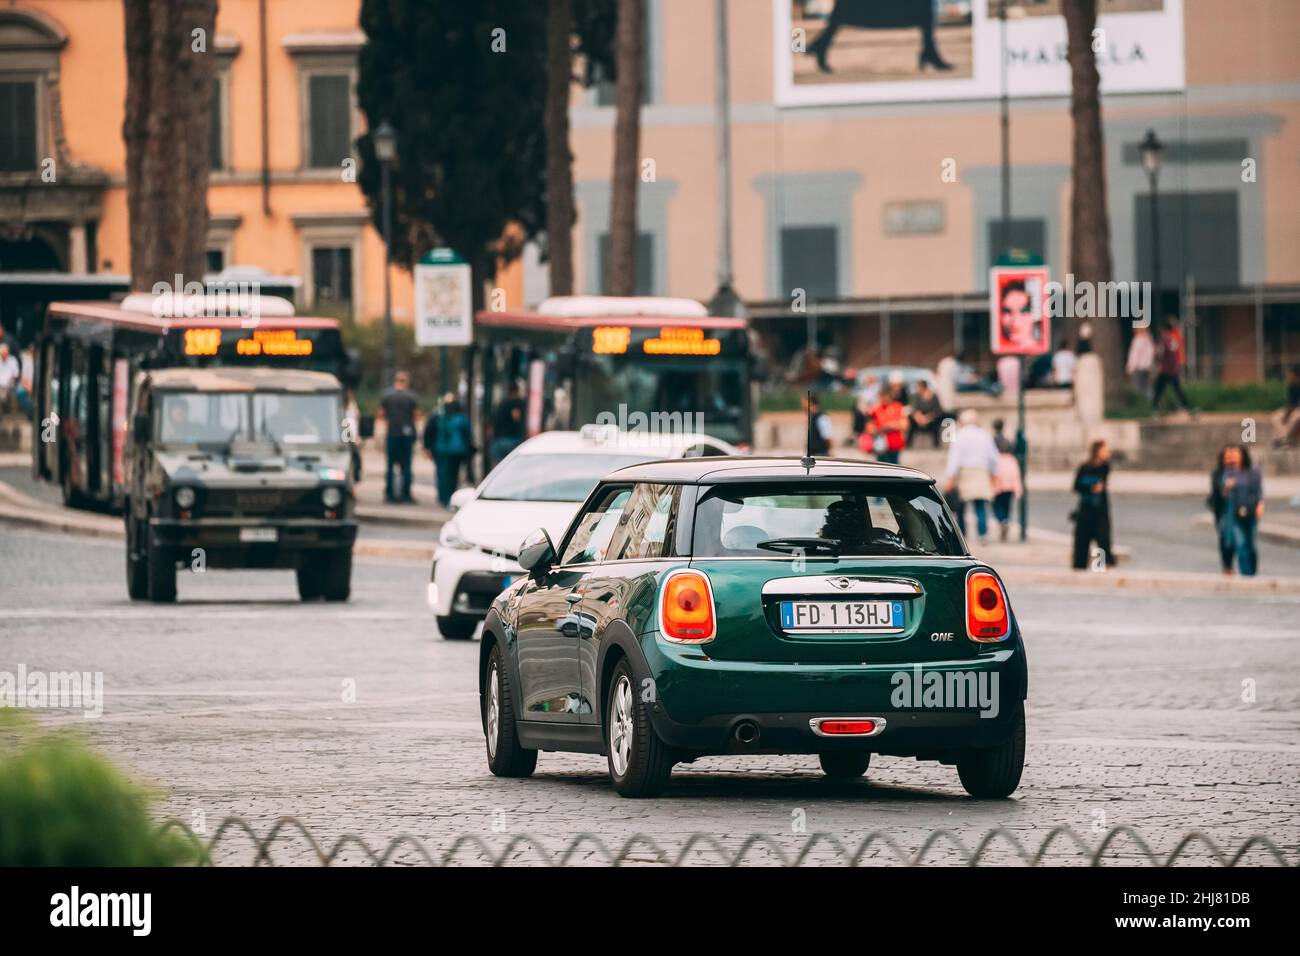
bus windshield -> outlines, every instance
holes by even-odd
[[[278,445],[337,443],[340,439],[340,419],[339,398],[336,394],[244,393],[222,392],[189,393],[180,392],[161,395],[162,417],[159,434],[164,443],[226,445],[242,437],[268,440]]]
[[[749,437],[747,366],[743,358],[671,359],[594,355],[587,356],[581,372],[582,386],[576,390],[575,424],[593,423],[601,412],[625,409],[627,413],[682,413],[684,430],[702,432],[726,441],[747,442]]]

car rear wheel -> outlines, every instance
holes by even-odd
[[[536,767],[538,751],[522,748],[519,744],[508,675],[499,644],[491,649],[481,694],[481,704],[489,767],[494,775],[504,777],[526,777],[531,775]]]
[[[827,752],[819,755],[820,765],[827,777],[839,780],[846,780],[858,778],[867,772],[871,757],[871,753],[841,752]]]
[[[131,517],[128,503],[126,522],[126,576],[129,597],[133,600],[145,600],[148,596],[148,569],[145,555],[142,550],[142,539],[146,533],[142,531],[141,523]]]
[[[1023,704],[1017,706],[1013,721],[1013,728],[1007,739],[997,746],[971,751],[957,761],[958,774],[962,784],[971,797],[993,799],[1005,798],[1017,789],[1023,771],[1025,744],[1025,721]]]
[[[451,616],[437,616],[436,620],[439,633],[444,640],[466,640],[471,639],[478,625],[478,619],[470,617],[453,615]]]
[[[615,789],[621,796],[634,798],[657,796],[667,787],[674,761],[670,748],[659,738],[650,722],[645,703],[636,692],[630,665],[624,658],[615,667],[608,697],[605,728],[609,774]]]

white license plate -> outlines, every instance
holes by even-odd
[[[899,630],[903,628],[903,605],[901,601],[783,601],[780,605],[781,626],[786,632],[847,633]]]
[[[274,528],[241,528],[239,532],[239,540],[244,543],[272,543],[278,541],[278,529]]]

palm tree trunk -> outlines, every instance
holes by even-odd
[[[549,260],[550,290],[551,295],[570,295],[573,291],[572,231],[575,217],[574,207],[573,158],[570,148],[569,100],[573,59],[571,36],[574,28],[573,0],[549,0],[547,26],[547,87],[545,113],[547,144],[546,162],[547,246]]]
[[[636,285],[637,193],[638,189],[640,118],[642,99],[642,76],[644,0],[618,0],[616,39],[616,117],[610,217],[610,248],[607,265],[606,290],[611,295],[633,295]]]
[[[1071,114],[1073,129],[1070,266],[1076,282],[1108,283],[1113,276],[1107,203],[1106,173],[1098,71],[1092,45],[1097,19],[1097,0],[1063,0],[1063,13],[1067,24],[1068,60],[1071,70]],[[1101,361],[1105,379],[1105,394],[1107,405],[1117,404],[1123,400],[1124,387],[1119,316],[1093,320],[1093,346]]]
[[[185,282],[202,281],[206,268],[206,246],[209,217],[207,206],[213,90],[216,0],[124,0],[127,71],[127,93],[123,135],[127,156],[127,182],[132,290],[149,291],[159,281],[172,285],[179,274]]]

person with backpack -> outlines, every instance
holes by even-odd
[[[451,495],[457,490],[461,468],[474,451],[469,417],[454,394],[448,392],[444,397],[441,410],[427,419],[423,436],[423,444],[427,454],[435,463],[437,495],[443,508],[450,508]]]

